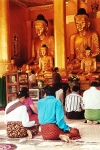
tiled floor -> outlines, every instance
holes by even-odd
[[[67,120],[67,123],[72,127],[76,127],[80,130],[81,138],[81,139],[74,141],[72,141],[69,143],[64,142],[60,140],[54,141],[44,141],[41,136],[37,136],[30,140],[26,139],[28,138],[17,139],[7,138],[6,133],[6,126],[3,122],[4,111],[0,111],[0,143],[14,144],[18,147],[17,148],[16,150],[100,150],[100,125],[88,125],[83,122],[83,120],[77,121],[79,120]]]

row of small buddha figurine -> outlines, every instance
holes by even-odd
[[[67,68],[67,71],[70,73],[75,74],[75,73],[79,75],[77,76],[85,76],[89,77],[92,76],[97,77],[99,76],[95,74],[97,68],[96,65],[97,67],[96,63],[96,59],[95,57],[91,57],[91,51],[90,47],[87,47],[86,50],[85,57],[83,58],[82,59],[80,63],[81,63],[80,69],[76,70],[78,69],[74,70],[71,68],[73,68],[73,64],[68,64],[68,66],[69,68]],[[49,79],[52,75],[53,63],[53,58],[51,56],[47,55],[47,49],[48,49],[46,45],[43,45],[41,49],[42,55],[42,56],[39,60],[39,66],[37,63],[37,71],[35,70],[37,76],[49,77]],[[25,69],[24,66],[22,67],[20,71],[23,72],[25,72],[29,74],[30,76],[31,70],[35,69],[34,68],[34,64],[33,66],[25,65]],[[8,71],[18,71],[18,69],[16,65],[14,63],[14,58],[13,60],[12,58],[11,63],[8,68]],[[70,70],[69,72],[68,69]]]
[[[77,60],[73,60],[76,61],[75,67],[76,66],[80,66],[80,68],[78,67],[74,68],[74,67],[73,63],[69,63],[68,66],[67,70],[70,75],[76,74],[82,79],[90,79],[88,78],[93,77],[97,78],[100,76],[96,73],[97,67],[96,57],[92,57],[91,52],[91,51],[90,47],[87,47],[85,53],[85,55],[80,61],[76,59]]]

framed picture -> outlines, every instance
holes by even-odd
[[[38,100],[39,98],[39,89],[29,89],[29,96],[34,100]]]

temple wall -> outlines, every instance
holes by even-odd
[[[16,62],[17,66],[21,66],[22,64],[26,62],[27,58],[27,52],[28,54],[27,49],[27,29],[26,22],[27,12],[25,8],[20,6],[21,5],[15,5],[17,4],[11,1],[10,2],[9,8],[10,10],[10,43],[11,57],[14,57],[15,61],[15,64]],[[17,45],[14,45],[14,43],[16,44],[14,40],[14,36],[17,36],[18,40]],[[18,54],[14,54],[14,53],[14,49],[18,52],[15,52],[16,53]]]

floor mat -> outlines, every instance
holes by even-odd
[[[14,150],[18,147],[17,146],[13,144],[1,143],[0,144],[0,150]]]

